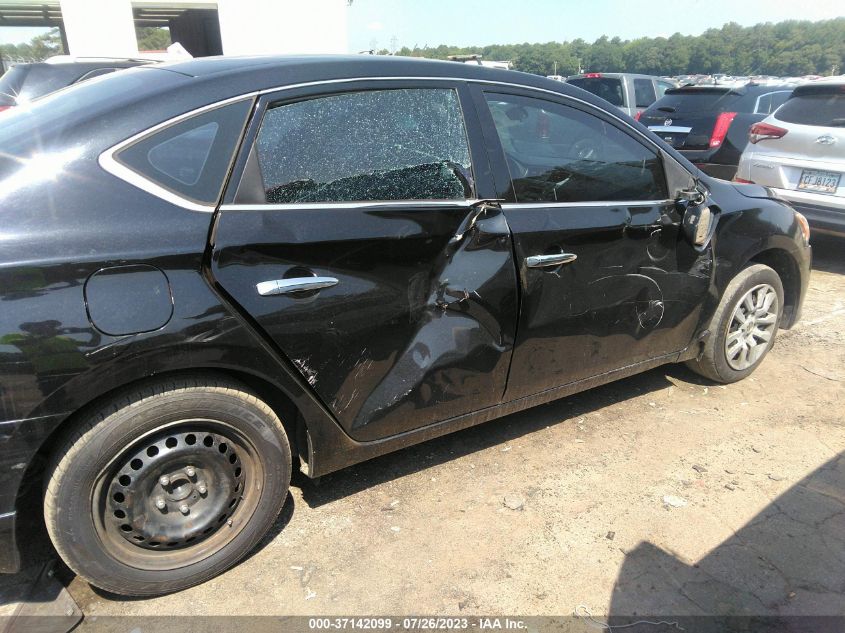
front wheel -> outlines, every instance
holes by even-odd
[[[699,358],[687,362],[687,366],[697,373],[718,382],[729,383],[743,379],[757,368],[774,343],[782,316],[784,297],[781,279],[773,269],[761,264],[753,264],[745,268],[730,282],[714,315],[709,328],[711,333]]]
[[[150,383],[116,397],[82,421],[57,449],[48,475],[45,499],[45,521],[55,548],[71,569],[96,586],[121,595],[156,595],[182,589],[204,581],[229,568],[250,551],[273,524],[286,497],[291,473],[291,452],[282,424],[271,408],[240,383],[205,376]]]

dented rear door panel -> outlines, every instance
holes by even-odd
[[[456,205],[450,208],[355,208],[310,210],[222,211],[219,221],[213,267],[218,282],[267,334],[312,387],[348,433],[357,440],[378,439],[499,403],[504,390],[516,322],[516,279],[507,225],[500,211],[489,212],[458,244],[451,241],[470,209]],[[261,281],[301,275],[296,270],[339,280],[336,286],[300,296],[260,296],[255,287]]]
[[[518,303],[516,273],[509,230],[503,211],[492,205],[479,214],[475,199],[492,191],[485,153],[476,151],[472,119],[467,130],[473,165],[473,197],[464,200],[340,202],[296,204],[227,204],[217,214],[211,271],[220,287],[251,319],[311,387],[349,435],[360,442],[379,439],[499,404],[504,394],[515,334]],[[329,287],[296,294],[262,296],[256,289],[260,282],[313,276],[338,281]],[[272,195],[290,196],[315,185],[298,180],[298,192],[277,188]],[[315,92],[295,95],[299,99],[322,95]],[[255,153],[240,161],[245,165],[256,160]],[[467,219],[478,216],[469,231]]]

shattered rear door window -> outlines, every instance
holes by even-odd
[[[334,95],[277,106],[267,112],[257,139],[258,157],[267,203],[344,202],[471,198],[473,194],[472,172],[466,133],[457,94],[454,89],[390,89]]]

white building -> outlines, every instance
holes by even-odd
[[[95,57],[131,57],[139,54],[135,30],[137,26],[160,26],[169,28],[172,41],[181,43],[193,56],[223,54],[348,53],[347,20],[349,0],[218,0],[210,2],[197,0],[41,0],[0,0],[0,26],[39,26],[60,27],[66,53],[74,56]]]

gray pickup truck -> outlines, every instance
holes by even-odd
[[[566,82],[595,94],[635,118],[664,94],[668,89],[678,87],[675,83],[656,76],[627,73],[588,73],[569,77]]]

